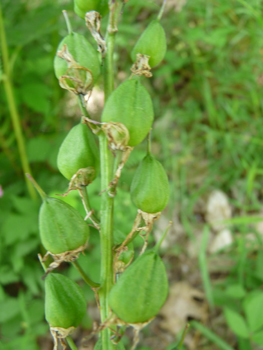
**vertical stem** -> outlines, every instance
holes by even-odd
[[[3,65],[4,77],[3,81],[9,109],[14,130],[17,143],[20,157],[24,174],[27,173],[31,173],[31,172],[26,152],[24,139],[20,123],[20,118],[17,109],[14,94],[13,87],[10,75],[10,69],[7,45],[2,13],[1,6],[0,4],[0,38],[2,53]],[[27,177],[25,177],[28,190],[31,198],[35,199],[37,198],[35,190],[30,182]]]
[[[105,133],[99,134],[101,170],[101,189],[102,193],[101,204],[101,287],[99,291],[100,304],[101,322],[103,323],[109,316],[108,295],[113,284],[113,258],[112,254],[113,240],[113,197],[109,197],[108,191],[105,191],[108,187],[111,178],[112,170],[111,154],[108,148],[108,141]],[[102,331],[102,349],[105,350],[115,349],[116,347],[111,343],[110,338],[111,334],[110,330],[107,328]]]
[[[103,70],[104,78],[104,83],[105,103],[111,93],[114,89],[113,62],[113,57],[115,40],[115,36],[117,31],[116,27],[116,23],[115,4],[111,4],[110,7],[110,11],[108,27],[106,38],[106,42],[107,50],[106,55],[104,61],[104,72]]]

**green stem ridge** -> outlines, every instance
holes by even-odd
[[[108,303],[108,297],[110,290],[113,285],[113,257],[112,253],[113,241],[113,197],[110,197],[107,191],[105,191],[111,179],[112,169],[112,156],[108,148],[108,141],[106,136],[103,132],[99,134],[101,169],[101,189],[102,193],[101,204],[101,282],[101,287],[99,291],[100,305],[101,320],[102,324],[110,315],[110,309]],[[116,348],[111,342],[110,338],[111,334],[110,330],[107,328],[102,331],[102,350],[108,350]]]
[[[88,277],[81,267],[77,261],[73,261],[72,263],[73,265],[78,271],[82,277],[85,282],[92,288],[99,288],[100,286],[100,284],[93,281]]]
[[[2,54],[3,64],[4,79],[3,80],[4,87],[7,99],[8,106],[14,130],[19,152],[20,158],[22,164],[22,168],[24,173],[31,173],[31,171],[28,160],[26,152],[25,143],[21,126],[20,122],[20,118],[18,113],[15,99],[14,94],[12,82],[10,74],[11,74],[9,60],[8,49],[6,39],[5,31],[2,14],[1,5],[0,6],[0,38]],[[25,177],[28,190],[30,195],[32,199],[36,199],[37,197],[36,193],[33,186],[30,182],[27,177]]]

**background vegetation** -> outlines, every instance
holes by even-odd
[[[190,308],[185,314],[185,322],[194,320],[184,349],[236,349],[240,350],[263,349],[263,281],[262,222],[263,130],[262,114],[263,76],[263,23],[262,16],[263,2],[259,0],[167,0],[167,7],[162,22],[167,34],[168,49],[164,61],[146,84],[154,102],[156,116],[153,134],[153,152],[167,170],[171,186],[171,199],[163,220],[155,230],[162,229],[170,218],[174,221],[172,244],[163,252],[171,285],[185,281],[194,288],[205,293],[205,298],[199,300],[206,309],[205,315]],[[5,71],[3,45],[1,46],[0,87],[0,287],[0,350],[31,350],[52,348],[47,326],[44,320],[42,271],[37,259],[37,253],[42,251],[38,235],[37,219],[40,200],[32,200],[27,190],[13,122],[10,116],[10,108],[14,108],[7,99],[6,80],[12,81],[16,106],[26,146],[26,153],[33,175],[46,192],[52,195],[64,192],[68,183],[57,170],[56,159],[58,149],[68,130],[77,123],[81,114],[75,100],[60,88],[53,72],[53,60],[58,43],[67,32],[61,10],[67,9],[74,30],[89,35],[81,19],[74,15],[72,1],[66,0],[19,1],[1,0],[9,57],[10,75]],[[130,0],[127,4],[120,23],[115,57],[116,67],[116,85],[128,78],[131,62],[129,53],[141,32],[157,14],[160,2],[152,0]],[[227,222],[231,235],[231,244],[212,254],[209,249],[209,240],[217,235],[206,216],[204,206],[212,190],[224,190],[231,207],[232,216]],[[115,213],[115,221],[124,232],[129,232],[136,210],[127,191],[136,167],[143,156],[145,144],[134,151],[121,178]],[[144,334],[140,349],[173,349],[178,339],[173,332],[175,316],[169,320],[170,326],[165,328],[162,323],[168,316],[163,313]],[[94,281],[99,279],[99,250],[98,237],[93,234],[87,255],[81,258],[81,264],[89,267],[89,272]],[[98,117],[101,103],[100,83],[90,103],[98,107],[93,114]],[[80,337],[92,329],[92,317],[88,315],[76,337]],[[66,263],[60,268],[68,275],[78,281],[80,276]],[[77,196],[73,193],[64,200],[83,211]],[[93,297],[88,288],[84,288],[92,312]],[[98,180],[91,185],[90,191],[96,195],[99,191]],[[99,209],[99,197],[93,196],[92,206]],[[125,341],[128,348],[129,340],[126,336]]]

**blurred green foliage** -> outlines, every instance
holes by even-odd
[[[153,78],[144,82],[153,99],[156,118],[153,133],[153,151],[168,171],[172,192],[168,216],[176,207],[187,234],[194,240],[193,226],[197,220],[193,208],[200,197],[210,189],[217,188],[224,190],[230,197],[236,215],[244,216],[257,213],[262,207],[263,145],[262,101],[263,89],[263,27],[262,12],[263,4],[261,0],[216,0],[210,1],[200,0],[181,2],[170,0],[162,20],[167,35],[168,49],[164,61],[153,74]],[[58,173],[56,162],[58,149],[67,131],[78,122],[80,112],[75,108],[69,117],[66,112],[68,96],[59,86],[53,72],[53,60],[58,43],[67,32],[61,10],[67,9],[74,29],[88,35],[83,21],[73,14],[73,2],[64,0],[22,1],[1,0],[17,107],[26,142],[27,153],[34,177],[48,194],[64,193],[68,182]],[[3,86],[0,83],[0,182],[3,192],[0,202],[0,321],[1,330],[0,350],[36,350],[41,348],[41,337],[47,333],[48,327],[44,321],[42,271],[37,259],[37,252],[43,253],[38,236],[37,218],[40,201],[33,202],[28,196]],[[255,232],[255,244],[246,245],[246,236],[251,230],[247,223],[241,221],[234,224],[234,231],[242,234],[236,236],[230,255],[233,264],[226,279],[212,288],[215,305],[223,307],[225,319],[229,327],[236,335],[239,350],[249,350],[255,344],[263,345],[263,322],[257,306],[262,304],[262,293],[260,289],[263,280],[262,265],[262,238]],[[129,75],[131,50],[139,35],[152,19],[156,18],[160,3],[152,0],[130,0],[124,9],[116,41],[116,85]],[[144,155],[145,143],[133,152],[123,172],[118,193],[115,214],[116,225],[124,233],[129,232],[136,212],[128,192],[135,168]],[[87,255],[79,260],[81,265],[91,267],[88,272],[93,279],[99,281],[99,237],[93,233]],[[99,209],[99,182],[95,181],[89,188],[92,207]],[[84,213],[76,194],[72,193],[65,200]],[[214,344],[223,349],[214,335],[203,329],[203,334]],[[75,280],[80,279],[76,271],[71,267],[64,272]],[[85,291],[88,301],[94,298],[87,287]],[[0,65],[0,80],[4,77]],[[107,23],[103,21],[103,33]]]

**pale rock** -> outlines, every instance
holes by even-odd
[[[232,244],[233,242],[233,238],[230,230],[228,229],[224,229],[218,233],[213,239],[210,245],[209,246],[209,252],[211,253],[215,253],[220,250]]]
[[[219,190],[215,190],[210,193],[210,194],[207,200],[205,216],[206,220],[214,231],[221,231],[226,228],[226,224],[219,221],[223,221],[231,218],[232,212],[231,207],[229,203],[227,195],[223,192]]]

